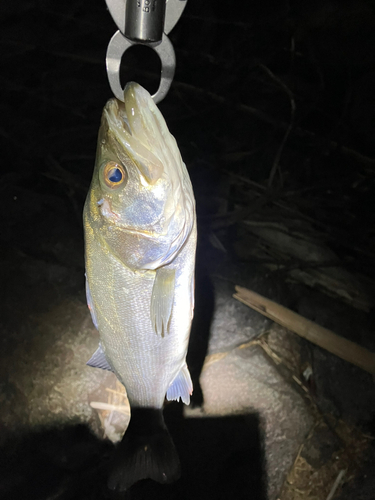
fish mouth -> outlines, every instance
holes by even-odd
[[[103,118],[107,123],[108,127],[122,148],[134,162],[140,173],[147,183],[153,185],[160,179],[164,171],[165,129],[169,133],[164,120],[148,92],[136,82],[129,82],[124,89],[124,99],[123,103],[114,98],[109,100],[104,109]]]

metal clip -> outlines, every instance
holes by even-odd
[[[167,94],[173,80],[176,61],[173,46],[167,35],[173,28],[179,19],[186,5],[187,0],[106,0],[108,8],[116,24],[119,29],[110,40],[107,51],[106,60],[107,73],[111,89],[116,98],[123,101],[123,91],[120,81],[120,69],[121,59],[126,50],[133,45],[138,44],[147,45],[157,53],[161,61],[161,77],[158,91],[152,96],[156,104],[160,102]]]

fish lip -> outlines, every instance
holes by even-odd
[[[116,118],[120,120],[123,130],[136,139],[137,139],[137,135],[132,127],[130,122],[128,118],[128,115],[126,107],[127,95],[132,92],[140,94],[138,89],[143,89],[140,85],[134,82],[129,82],[125,85],[124,92],[124,101],[122,102],[115,98],[110,99],[107,103],[105,107],[107,114],[106,120],[109,126],[110,122],[111,115],[115,115]],[[116,128],[116,132],[122,133],[121,129]]]
[[[104,116],[109,128],[114,131],[116,136],[120,134],[123,135],[123,132],[127,133],[131,136],[134,136],[133,131],[128,120],[126,109],[124,103],[119,101],[115,98],[111,98],[106,104],[104,111]]]
[[[134,136],[133,131],[129,122],[126,109],[124,103],[120,102],[120,104],[119,102],[117,108],[114,112],[118,115],[116,116],[121,119],[125,130],[132,136]]]
[[[155,125],[155,121],[161,120],[162,116],[155,118],[155,110],[156,106],[148,92],[138,84],[131,82],[126,85],[124,92],[124,102],[121,102],[114,98],[110,99],[107,103],[103,113],[103,119],[106,123],[108,129],[115,140],[134,163],[139,173],[146,181],[150,185],[154,185],[162,176],[164,172],[163,152],[160,157],[160,149],[154,147],[155,143],[151,144],[149,138],[151,133],[152,143],[154,139],[153,133],[161,137],[159,127]]]

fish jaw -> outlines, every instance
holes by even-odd
[[[85,207],[89,222],[121,261],[132,269],[156,269],[173,261],[192,230],[195,214],[195,202],[189,177],[174,138],[170,133],[160,112],[146,90],[134,83],[129,83],[124,90],[125,103],[121,103],[115,99],[111,99],[104,108],[98,142],[97,159],[92,182]],[[109,162],[114,162],[122,166],[127,176],[127,182],[113,189],[103,182],[103,169]]]

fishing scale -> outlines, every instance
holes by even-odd
[[[145,45],[153,49],[158,55],[161,61],[161,76],[158,90],[152,97],[155,103],[162,101],[167,94],[172,83],[175,71],[176,60],[173,46],[167,35],[174,27],[183,13],[187,0],[105,0],[109,10],[118,29],[109,42],[106,55],[106,64],[108,79],[112,92],[118,100],[124,101],[124,95],[120,80],[120,72],[121,58],[128,49],[134,45]]]

